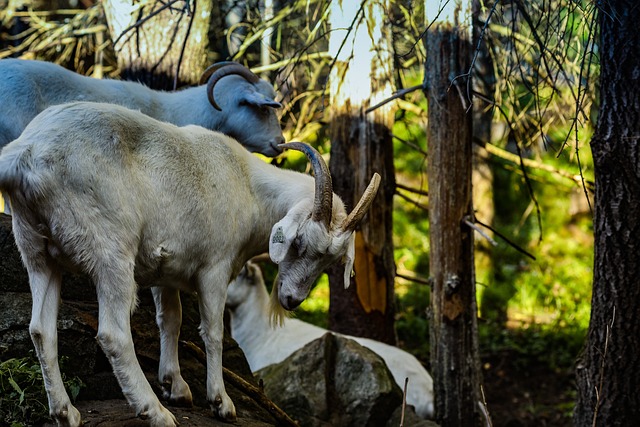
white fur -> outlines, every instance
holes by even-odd
[[[274,106],[275,92],[270,83],[261,80],[254,85],[238,75],[230,75],[221,79],[215,86],[215,98],[223,111],[218,111],[211,105],[207,97],[205,85],[172,92],[156,91],[136,82],[90,78],[73,72],[53,63],[31,60],[5,59],[0,61],[0,147],[17,138],[31,120],[39,113],[50,106],[75,101],[88,101],[118,104],[144,113],[159,120],[182,126],[193,124],[224,133],[236,139],[250,151],[273,157],[282,151],[277,145],[284,142],[279,121],[274,109],[267,106]]]
[[[90,275],[96,287],[99,306],[99,327],[97,338],[112,365],[126,398],[138,413],[146,413],[153,426],[174,426],[175,418],[159,403],[137,362],[130,333],[130,315],[135,308],[137,286],[153,286],[161,337],[160,380],[171,384],[169,399],[191,403],[191,394],[179,371],[177,351],[181,318],[178,288],[197,293],[200,301],[201,333],[207,352],[207,396],[215,412],[224,419],[233,419],[236,411],[223,386],[221,361],[224,306],[228,284],[248,259],[267,250],[274,225],[295,229],[293,240],[280,261],[278,290],[281,305],[293,310],[307,296],[314,280],[326,267],[346,257],[352,260],[354,255],[346,253],[355,234],[340,227],[347,214],[341,201],[334,195],[330,229],[310,218],[314,195],[314,178],[304,174],[278,169],[261,161],[228,136],[195,126],[179,128],[117,105],[79,102],[50,107],[32,120],[20,137],[4,147],[0,156],[0,189],[8,195],[12,206],[14,235],[30,278],[33,306],[30,332],[41,364],[52,415],[59,425],[79,426],[80,417],[64,389],[58,368],[56,325],[63,265]]]
[[[327,330],[297,319],[285,318],[280,327],[272,328],[269,323],[269,298],[262,274],[258,266],[249,261],[238,277],[230,284],[227,293],[227,307],[230,313],[232,336],[243,350],[253,372],[272,364],[281,362],[308,343],[326,334]],[[346,336],[378,354],[385,361],[398,385],[404,387],[405,378],[409,379],[407,389],[407,403],[414,406],[418,415],[424,418],[433,418],[433,382],[431,376],[414,356],[396,347],[374,340],[360,337]]]

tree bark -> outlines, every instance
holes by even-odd
[[[122,78],[127,80],[140,81],[155,89],[171,90],[186,84],[196,84],[207,63],[206,54],[208,46],[208,33],[212,4],[211,0],[193,0],[189,2],[170,0],[166,2],[149,0],[139,3],[128,0],[104,0],[103,5],[113,41]]]
[[[392,62],[390,36],[383,28],[383,19],[387,14],[386,1],[369,2],[364,9],[359,10],[360,2],[343,1],[341,6],[337,4],[332,11],[332,29],[347,29],[358,12],[359,16],[341,52],[337,52],[343,40],[338,31],[332,33],[331,48],[338,58],[332,78],[331,143],[330,169],[332,174],[334,192],[340,196],[350,210],[360,198],[375,171],[383,178],[375,200],[356,235],[356,258],[354,268],[355,273],[349,289],[344,289],[343,266],[336,266],[329,271],[330,291],[329,327],[333,330],[347,334],[366,337],[392,344],[396,343],[394,324],[394,285],[395,271],[392,236],[392,202],[395,186],[391,129],[393,122],[393,112],[388,104],[367,114],[366,108],[391,95],[391,66]]]
[[[640,134],[640,39],[637,35],[637,26],[640,21],[640,9],[635,1],[618,0],[603,3],[599,15],[601,34],[599,49],[601,62],[599,115],[596,130],[591,142],[595,174],[594,248],[594,272],[591,317],[586,346],[577,366],[578,397],[574,418],[575,426],[626,426],[637,425],[640,415],[640,394],[638,390],[640,379],[640,289],[638,282],[640,274]]]
[[[456,1],[440,12],[426,35],[427,64],[426,69],[429,114],[427,134],[428,142],[428,166],[430,238],[431,312],[431,372],[434,380],[435,410],[436,420],[443,426],[475,426],[478,422],[478,410],[480,375],[477,336],[477,315],[473,259],[473,231],[463,222],[473,217],[471,178],[472,170],[472,116],[467,88],[468,73],[471,62],[471,3]],[[439,9],[427,3],[427,10],[435,15]]]

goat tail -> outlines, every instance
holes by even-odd
[[[289,312],[283,308],[279,301],[278,286],[277,287],[278,280],[278,276],[275,277],[270,296],[269,311],[269,323],[272,328],[279,327],[283,327],[285,318],[290,317],[290,312]]]
[[[0,155],[0,189],[4,193],[13,194],[17,192],[26,193],[28,189],[35,190],[35,183],[32,165],[32,159],[30,147],[26,147],[9,143],[2,151]]]

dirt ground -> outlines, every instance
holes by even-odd
[[[519,367],[518,359],[504,353],[504,355],[487,357],[483,362],[483,369],[486,399],[493,427],[564,427],[571,426],[571,412],[575,395],[573,391],[573,372],[555,372],[546,368],[534,367]],[[124,400],[78,402],[77,407],[82,412],[85,426],[116,427],[147,427],[149,422],[135,416]],[[212,419],[208,409],[170,407],[182,426],[196,426],[207,425],[260,427],[268,424],[241,418],[234,424],[225,423]],[[52,423],[46,427],[55,427]]]
[[[555,371],[548,368],[527,365],[523,366],[518,359],[509,354],[491,356],[483,360],[484,390],[488,409],[494,427],[564,427],[572,425],[572,412],[575,396],[574,377],[572,371]]]

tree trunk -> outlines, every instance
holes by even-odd
[[[171,90],[186,84],[196,84],[206,65],[206,55],[208,44],[208,32],[212,5],[211,0],[173,1],[164,2],[152,0],[140,3],[132,2],[128,0],[104,0],[103,5],[113,41],[122,78],[127,80],[140,81],[155,89]]]
[[[339,53],[339,48],[345,36],[337,30],[332,34],[330,50],[338,59],[332,74],[331,146],[330,169],[332,174],[334,191],[341,197],[350,211],[361,196],[374,172],[378,172],[383,179],[375,200],[356,235],[356,258],[354,268],[355,273],[349,289],[344,290],[343,266],[336,266],[329,271],[330,291],[330,328],[338,332],[371,338],[392,344],[396,343],[394,324],[394,285],[395,271],[392,236],[392,202],[395,186],[391,129],[394,115],[389,104],[367,114],[366,108],[391,95],[392,65],[390,35],[383,26],[383,20],[386,15],[386,1],[368,2]],[[347,29],[359,10],[360,2],[345,1],[332,5],[332,29]]]
[[[434,381],[435,407],[436,420],[444,427],[477,426],[480,376],[477,336],[477,315],[473,258],[473,231],[463,222],[473,216],[471,185],[472,163],[472,114],[468,110],[470,102],[467,87],[468,72],[471,61],[471,6],[457,1],[442,10],[426,36],[427,63],[426,68],[429,114],[427,134],[428,142],[428,166],[430,238],[430,269],[432,285],[431,300],[431,371]],[[426,10],[435,16],[440,10],[427,2]],[[452,76],[458,76],[453,83]]]
[[[574,420],[575,426],[626,426],[637,425],[640,415],[640,394],[638,390],[640,379],[640,289],[637,282],[640,275],[640,187],[640,114],[640,39],[637,35],[637,26],[640,21],[640,9],[635,1],[618,0],[602,3],[600,13],[601,40],[599,49],[601,65],[600,88],[601,101],[596,132],[591,142],[595,170],[594,271],[591,317],[586,346],[577,367],[578,397]]]

